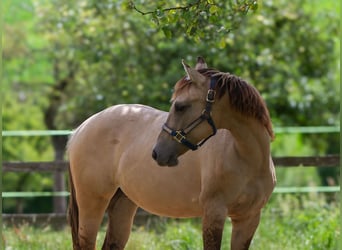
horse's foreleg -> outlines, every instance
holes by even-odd
[[[221,246],[222,235],[224,226],[225,220],[227,216],[227,209],[225,208],[220,208],[217,206],[211,206],[206,208],[202,219],[202,226],[203,242],[204,250],[219,250]]]
[[[258,213],[251,216],[246,217],[232,218],[232,229],[231,246],[231,250],[245,250],[249,249],[250,244],[256,230],[259,224],[260,220],[260,212],[258,212]]]
[[[109,222],[105,240],[102,249],[105,250],[123,250],[128,240],[133,222],[133,219],[137,209],[137,205],[132,202],[119,188],[111,200],[107,210]]]

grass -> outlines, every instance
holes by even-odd
[[[251,250],[277,250],[281,249],[292,250],[334,250],[338,249],[338,241],[340,234],[339,218],[340,214],[338,202],[327,204],[322,196],[314,194],[296,196],[292,195],[280,195],[278,194],[273,196],[271,202],[264,210],[261,222],[250,247]],[[202,249],[201,227],[200,220],[196,219],[179,220],[163,219],[156,223],[146,224],[143,226],[135,226],[127,246],[127,250],[192,250]],[[56,231],[50,228],[52,227],[36,228],[25,224],[19,227],[14,227],[4,226],[3,231],[3,238],[5,241],[3,249],[8,250],[49,250],[47,249],[64,250],[71,249],[71,238],[69,228],[66,228],[60,231]],[[230,249],[230,236],[231,224],[227,219],[223,238],[222,249]],[[106,228],[102,228],[98,236],[98,250],[102,245]]]

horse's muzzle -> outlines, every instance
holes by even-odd
[[[152,158],[156,161],[159,166],[167,166],[172,167],[178,165],[178,161],[177,157],[172,155],[168,156],[164,156],[164,157],[160,154],[158,154],[157,150],[154,148],[152,152]]]

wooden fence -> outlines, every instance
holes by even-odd
[[[273,157],[274,162],[277,167],[336,167],[340,166],[340,155],[326,155],[328,156],[300,157]],[[64,161],[57,162],[2,162],[2,172],[24,172],[28,173],[33,172],[40,172],[63,173],[68,170],[68,162]],[[3,222],[19,224],[25,222],[36,224],[50,225],[52,226],[57,225],[57,227],[66,223],[66,213],[49,213],[47,214],[2,214]],[[327,127],[280,127],[274,129],[277,134],[287,133],[296,133],[300,134],[315,133],[339,133],[340,129],[339,126]],[[2,192],[2,198],[7,198],[12,197],[16,198],[21,197],[42,197],[46,196],[55,197],[62,199],[66,199],[69,194],[66,190],[55,190],[52,192]],[[15,136],[58,136],[62,135],[66,136],[71,134],[71,130],[62,130],[58,131],[52,130],[36,131],[2,131],[2,136],[10,137]],[[315,192],[339,192],[340,188],[336,186],[332,187],[304,187],[276,188],[275,192],[282,193]],[[155,217],[139,209],[135,219],[135,223],[139,223],[141,221],[146,221],[147,218],[152,221]]]
[[[339,166],[340,162],[340,155],[328,155],[326,156],[316,156],[294,157],[273,157],[274,164],[278,167],[310,167],[314,166],[319,167],[335,167]],[[3,162],[2,169],[3,172],[48,172],[63,171],[67,171],[68,167],[68,161],[52,161],[50,162]]]
[[[47,214],[3,214],[2,217],[4,223],[18,225],[23,223],[27,223],[37,225],[50,225],[57,228],[63,227],[66,223],[66,213],[49,213]],[[320,167],[336,167],[340,165],[340,155],[326,155],[328,156],[302,157],[274,157],[273,160],[277,168],[278,167],[313,167],[311,166]],[[69,163],[65,161],[61,161],[59,162],[3,162],[3,173],[10,172],[57,172],[64,172],[68,170]],[[49,196],[68,196],[68,192],[65,190],[59,190],[59,192],[3,192],[3,198],[16,197],[26,197]],[[319,187],[314,190],[302,188],[287,188],[278,190],[279,193],[298,192],[304,191],[307,192],[315,191],[322,192],[339,192],[339,187]],[[146,220],[153,221],[157,217],[139,209],[135,219],[136,224],[146,223]]]

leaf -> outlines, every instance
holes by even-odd
[[[160,24],[159,21],[157,14],[155,13],[156,12],[152,13],[152,20],[155,24],[159,25]]]
[[[215,5],[211,5],[209,9],[210,14],[216,14],[218,11],[219,9],[220,8]]]
[[[225,48],[227,44],[225,40],[225,38],[222,38],[219,43],[220,44],[218,44],[220,49],[221,49]]]
[[[257,1],[256,1],[252,3],[251,8],[254,12],[255,11],[258,9],[258,5]]]
[[[162,26],[162,30],[166,38],[170,39],[172,37],[172,33],[170,29],[169,28],[164,26],[163,28]]]

